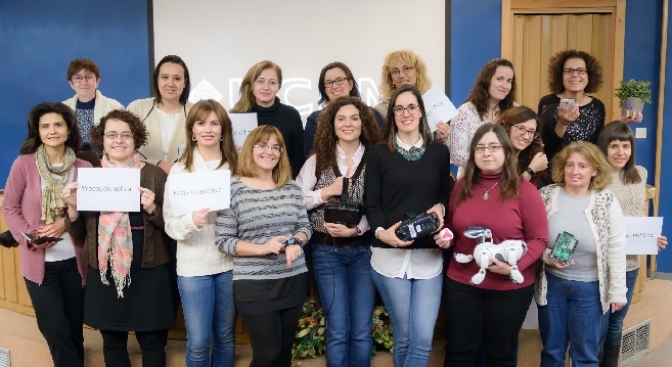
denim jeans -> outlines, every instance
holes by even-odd
[[[232,271],[204,276],[178,277],[178,284],[182,302],[187,333],[187,344],[186,367],[208,367],[213,366],[233,367],[235,358],[235,336],[236,308],[233,300],[232,279]]]
[[[371,268],[372,277],[376,287],[380,293],[391,320],[394,338],[393,362],[395,367],[426,367],[431,353],[433,334],[441,300],[443,273],[429,279],[390,278],[380,274]]]
[[[363,367],[370,366],[372,342],[372,316],[375,300],[375,289],[371,276],[371,253],[370,246],[344,247],[338,247],[314,243],[312,257],[315,276],[326,322],[326,358],[328,367]]]
[[[626,292],[627,304],[622,309],[614,313],[609,312],[607,317],[605,317],[602,327],[602,332],[601,343],[613,345],[617,345],[621,343],[623,322],[625,317],[632,302],[633,294],[639,272],[639,268],[631,271],[626,272],[626,280],[627,294]]]
[[[563,279],[546,272],[547,282],[547,305],[538,307],[539,326],[543,347],[541,355],[541,367],[565,367],[565,354],[569,343],[570,349],[570,355],[573,367],[598,366],[598,355],[601,332],[601,324],[608,314],[602,312],[598,281],[584,282]]]

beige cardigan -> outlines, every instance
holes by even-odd
[[[100,123],[100,119],[109,113],[110,111],[120,109],[124,109],[124,107],[121,103],[116,100],[106,97],[98,90],[96,90],[95,102],[94,111],[94,115],[93,122],[95,127]],[[78,99],[76,95],[62,102],[74,111],[76,111],[76,105]]]
[[[164,160],[163,153],[163,144],[161,130],[161,123],[158,114],[158,108],[155,104],[155,97],[140,99],[131,102],[127,108],[127,110],[137,115],[144,123],[149,134],[149,138],[147,144],[138,151],[143,155],[145,160],[156,165],[160,161]],[[188,101],[179,117],[173,135],[169,144],[168,161],[173,162],[178,159],[178,147],[185,142],[186,138],[185,131],[185,126],[186,116],[193,104]]]

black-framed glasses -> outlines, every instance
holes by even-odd
[[[486,146],[484,145],[479,145],[475,147],[475,151],[479,153],[483,153],[487,150],[486,149],[491,153],[493,153],[499,151],[502,147],[502,145],[499,145],[494,144]]]
[[[266,151],[270,148],[272,152],[277,153],[281,153],[283,149],[278,145],[270,145],[264,142],[259,142],[261,143],[254,144],[254,147],[258,148],[258,149]]]
[[[340,86],[344,84],[344,83],[350,79],[346,78],[339,77],[334,80],[328,80],[323,83],[324,87],[327,88],[331,88],[334,84]]]
[[[520,125],[514,125],[513,127],[518,135],[529,135],[532,139],[536,139],[539,135],[539,133],[535,130],[526,130],[524,126]]]
[[[587,74],[587,68],[583,67],[578,67],[580,68],[565,68],[563,69],[563,73],[566,75],[572,75],[576,72],[577,74],[582,76]]]
[[[122,133],[114,132],[108,132],[104,134],[105,137],[111,140],[115,140],[120,137],[121,137],[122,140],[128,140],[133,138],[133,133],[131,132],[120,132]]]
[[[84,76],[80,75],[76,75],[71,78],[72,82],[76,84],[80,84],[85,80],[90,83],[94,82],[96,80],[96,76],[93,74],[89,74]]]
[[[393,112],[397,115],[403,115],[404,111],[407,111],[412,115],[416,114],[419,109],[419,106],[414,104],[410,104],[406,107],[402,107],[404,106],[398,105],[393,107]]]
[[[397,76],[401,73],[404,72],[402,73],[406,75],[409,74],[413,69],[414,71],[414,66],[403,66],[401,69],[395,68],[390,71],[390,74],[393,76]]]

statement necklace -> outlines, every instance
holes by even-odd
[[[483,200],[488,200],[489,198],[489,191],[493,189],[496,185],[497,187],[498,182],[495,183],[490,189],[486,189],[485,185],[481,182],[481,183],[483,187],[485,192],[483,196]]]

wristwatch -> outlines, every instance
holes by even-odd
[[[285,245],[287,246],[290,245],[296,245],[303,246],[303,241],[300,237],[296,236],[294,236],[286,241]]]
[[[527,172],[531,177],[534,176],[535,173],[534,170],[533,170],[529,167],[528,166],[525,170],[525,172]]]

